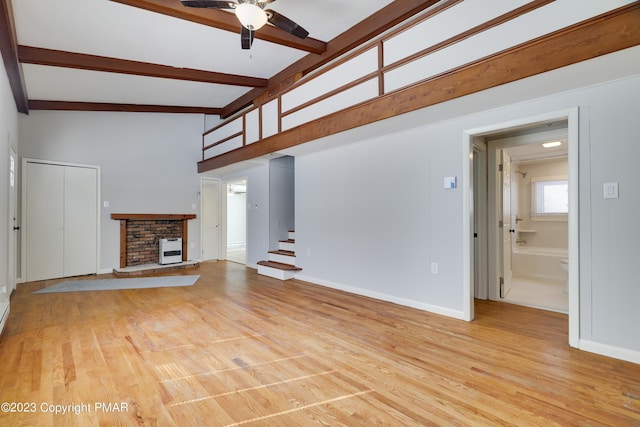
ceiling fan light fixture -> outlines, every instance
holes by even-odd
[[[256,31],[265,25],[268,19],[266,12],[263,9],[256,5],[251,3],[240,3],[235,8],[235,13],[238,19],[243,26],[251,31]]]

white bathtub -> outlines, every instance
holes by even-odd
[[[514,277],[529,278],[547,281],[567,281],[567,273],[560,268],[560,260],[568,258],[568,250],[560,248],[532,247],[523,247],[515,247],[512,253],[512,272]]]

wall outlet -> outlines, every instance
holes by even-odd
[[[431,265],[431,274],[438,274],[438,263],[434,262],[432,262]]]

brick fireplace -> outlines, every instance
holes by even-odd
[[[159,260],[159,240],[163,238],[182,238],[182,260],[187,262],[188,234],[188,220],[196,218],[196,214],[112,214],[110,218],[120,221],[120,268],[149,264],[157,264]]]

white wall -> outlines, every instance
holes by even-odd
[[[0,207],[0,250],[0,288],[7,286],[8,262],[15,262],[15,260],[8,260],[8,234],[13,224],[8,214],[8,207],[7,207],[9,188],[9,147],[13,146],[17,153],[18,147],[18,115],[14,99],[11,90],[3,63],[0,66]],[[4,296],[0,295],[0,318],[3,313],[2,305]]]
[[[640,228],[633,226],[640,206],[640,179],[637,113],[640,109],[640,49],[635,48],[483,92],[319,141],[314,147],[338,146],[321,152],[302,148],[288,153],[296,154],[296,237],[298,265],[304,269],[298,278],[461,318],[464,299],[463,291],[462,224],[462,191],[442,189],[444,176],[461,176],[464,161],[462,138],[467,130],[579,106],[580,336],[583,347],[640,361],[640,329],[632,326],[640,324],[640,294],[635,267]],[[620,199],[602,199],[603,182],[620,182]],[[431,262],[438,262],[439,274],[430,274]],[[590,82],[592,86],[576,89],[578,82]]]
[[[581,256],[585,262],[580,266],[584,283],[581,307],[591,307],[590,317],[583,317],[581,324],[581,335],[596,342],[640,351],[640,329],[634,326],[640,324],[640,311],[637,306],[640,301],[640,285],[637,268],[640,236],[640,227],[635,226],[640,210],[640,169],[638,165],[640,150],[638,127],[638,112],[640,108],[640,76],[595,87],[589,91],[589,102],[583,117],[590,130],[590,156],[581,162],[581,182],[584,186],[581,192],[580,215],[587,215],[591,226],[585,221],[581,245]],[[619,182],[620,199],[603,199],[603,183]]]
[[[101,201],[109,201],[109,207],[101,209],[101,271],[108,271],[119,266],[119,222],[110,218],[111,213],[169,213],[182,214],[199,212],[199,200],[198,195],[200,182],[196,164],[201,158],[201,135],[203,127],[203,115],[136,113],[76,112],[32,111],[28,116],[21,116],[19,121],[20,137],[20,157],[96,165],[101,166]],[[187,251],[189,259],[200,259],[200,224],[198,218],[189,222],[189,242],[194,246]]]
[[[457,317],[462,310],[462,278],[460,265],[462,210],[460,190],[443,190],[443,176],[461,176],[461,144],[451,143],[461,138],[453,127],[434,126],[427,128],[415,129],[296,158],[296,246],[302,278]],[[431,275],[431,262],[438,263],[439,275]]]

